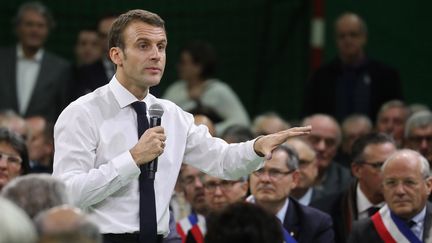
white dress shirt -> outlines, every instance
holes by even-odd
[[[22,47],[19,43],[17,46],[17,61],[16,78],[18,103],[19,113],[23,115],[26,111],[32,95],[39,73],[41,65],[42,58],[44,53],[43,49],[39,49],[33,58],[29,58],[25,57]]]
[[[80,98],[68,106],[58,118],[54,132],[55,144],[54,167],[53,175],[64,181],[75,204],[86,211],[98,225],[103,233],[131,233],[139,231],[139,202],[138,179],[140,171],[129,151],[138,142],[137,129],[137,116],[130,104],[138,100],[129,91],[122,86],[114,76],[110,83]],[[169,203],[180,168],[183,160],[209,174],[226,179],[236,179],[253,171],[262,165],[263,159],[257,156],[253,148],[254,140],[238,144],[228,144],[221,139],[211,137],[205,125],[196,126],[192,115],[185,112],[172,102],[154,97],[149,93],[144,99],[148,107],[155,103],[161,104],[164,108],[161,125],[164,129],[167,138],[164,153],[160,156],[154,184],[157,216],[157,233],[166,235],[169,231]]]
[[[356,193],[357,203],[357,207],[358,219],[368,218],[369,217],[368,213],[368,209],[371,207],[375,207],[382,208],[380,207],[384,206],[385,202],[381,202],[381,203],[375,205],[370,202],[362,191],[359,184],[357,182]]]

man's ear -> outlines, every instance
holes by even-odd
[[[124,58],[124,54],[122,49],[118,47],[112,47],[109,51],[109,55],[112,62],[118,66],[122,66],[122,61]]]
[[[355,176],[357,178],[359,178],[361,169],[362,169],[362,166],[358,163],[352,162],[351,165],[351,171],[354,177]]]
[[[430,195],[432,188],[432,177],[430,177],[425,180],[425,181],[428,193],[426,194],[429,195]]]

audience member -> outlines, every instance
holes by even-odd
[[[207,116],[200,114],[195,114],[194,116],[195,124],[198,125],[202,125],[200,124],[207,126],[208,129],[210,134],[213,136],[216,136],[216,132],[214,124],[211,119],[210,120]]]
[[[376,126],[376,130],[379,132],[383,132],[391,135],[394,139],[398,148],[402,147],[402,142],[404,135],[405,123],[409,116],[410,116],[408,107],[401,101],[397,100],[393,100],[383,104],[378,113],[377,117]]]
[[[57,206],[68,203],[69,199],[66,190],[65,184],[61,181],[52,177],[48,174],[29,174],[14,179],[3,188],[1,195],[10,200],[23,209],[28,214],[30,218],[34,218],[39,212]]]
[[[344,166],[349,168],[352,160],[351,156],[351,152],[352,146],[356,139],[371,132],[373,128],[371,120],[367,116],[359,114],[354,114],[347,117],[342,123],[342,143],[339,152],[336,156],[335,160]]]
[[[256,205],[245,203],[236,203],[229,206],[220,213],[215,215],[208,223],[208,232],[205,237],[205,243],[240,243],[244,242],[251,243],[280,243],[284,242],[280,228],[280,224],[275,217]]]
[[[262,207],[268,212],[277,216],[283,225],[284,235],[288,235],[294,238],[299,243],[313,242],[317,243],[321,242],[326,243],[334,242],[334,235],[332,227],[332,221],[329,215],[321,212],[316,209],[304,206],[290,197],[291,190],[297,186],[299,177],[298,166],[299,160],[295,150],[282,144],[273,151],[271,159],[265,161],[264,167],[254,172],[250,176],[250,187],[252,195],[247,201],[253,202]]]
[[[349,188],[339,193],[330,195],[315,202],[311,205],[331,215],[334,223],[334,227],[336,242],[345,243],[352,228],[353,221],[360,219],[369,217],[385,204],[381,186],[381,167],[385,160],[389,158],[396,151],[396,147],[392,138],[386,134],[380,133],[371,133],[359,138],[353,145],[353,158],[351,166],[352,173],[356,179],[351,184]]]
[[[76,66],[79,67],[83,65],[89,65],[94,63],[102,58],[102,51],[106,49],[105,47],[102,48],[101,43],[97,29],[87,28],[83,28],[78,33],[74,51],[75,52]]]
[[[6,128],[0,128],[0,192],[11,180],[20,175],[27,174],[30,168],[29,167],[28,154],[25,142],[21,137]]]
[[[0,78],[0,109],[12,109],[24,117],[35,115],[42,115],[46,117],[51,121],[55,121],[62,110],[66,105],[66,86],[71,78],[71,68],[69,63],[65,60],[45,50],[44,45],[51,29],[55,26],[52,16],[47,8],[39,2],[25,2],[20,6],[15,19],[15,30],[18,40],[17,44],[12,47],[0,49],[0,71],[2,74]]]
[[[18,207],[4,198],[0,197],[0,210],[1,214],[0,227],[0,243],[37,243],[37,235],[34,227],[32,222],[26,214]]]
[[[338,52],[338,57],[321,67],[313,73],[305,89],[305,97],[303,109],[303,113],[306,115],[317,113],[325,113],[334,116],[337,120],[341,121],[348,116],[354,113],[358,113],[368,115],[373,121],[379,108],[384,102],[394,99],[402,99],[403,95],[401,82],[397,71],[367,56],[364,49],[367,41],[367,27],[365,22],[359,15],[352,13],[344,13],[335,21],[335,35]]]
[[[15,112],[15,111],[7,109],[9,110],[4,110],[0,112],[0,127],[8,128],[8,129],[17,134],[25,141],[27,141],[29,136],[29,128],[26,123],[25,119],[19,115]]]
[[[179,220],[176,227],[179,234],[183,242],[185,242],[189,231],[193,228],[197,229],[193,230],[201,233],[201,239],[205,232],[205,216],[207,215],[208,209],[207,205],[205,201],[204,188],[202,181],[202,177],[204,176],[204,173],[195,168],[191,165],[183,164],[180,171],[179,176],[178,182],[183,191],[186,201],[190,204],[191,208],[190,213],[187,217]]]
[[[432,113],[429,111],[421,111],[412,115],[408,120],[405,127],[404,140],[404,147],[407,148],[412,149],[420,153],[432,164]]]
[[[54,146],[53,135],[54,125],[41,116],[34,116],[26,119],[26,122],[29,129],[28,149],[30,162],[30,173],[52,173],[52,166],[54,150]]]
[[[341,142],[341,130],[336,120],[330,116],[323,114],[314,114],[313,116],[307,117],[303,120],[302,124],[312,125],[313,128],[311,134],[305,137],[305,141],[314,149],[317,154],[318,175],[316,182],[315,189],[322,192],[323,194],[329,194],[337,192],[344,189],[349,184],[351,177],[349,170],[333,160]]]
[[[430,167],[428,161],[416,151],[405,149],[398,151],[387,160],[382,167],[382,178],[383,192],[386,205],[370,218],[363,219],[354,223],[352,229],[353,229],[348,242],[430,242],[429,232],[432,226],[432,205],[427,200],[432,188]]]
[[[79,67],[75,75],[75,80],[73,80],[72,88],[70,96],[71,101],[85,94],[89,93],[93,91],[99,87],[104,85],[108,83],[111,79],[115,72],[115,67],[109,57],[108,49],[108,35],[110,30],[113,23],[118,16],[110,14],[102,17],[99,21],[97,29],[98,34],[99,38],[99,46],[101,49],[101,55],[99,59],[90,64]]]
[[[252,127],[252,129],[256,135],[265,135],[270,134],[284,130],[290,128],[290,124],[283,120],[277,113],[273,112],[267,112],[256,117],[253,122]]]
[[[75,242],[84,243],[102,243],[102,237],[97,226],[89,220],[85,214],[78,209],[70,206],[63,205],[61,206],[57,206],[39,213],[36,217],[34,221],[40,237],[39,243],[77,243]]]
[[[304,141],[300,139],[293,138],[288,140],[285,144],[293,147],[296,151],[299,157],[299,178],[296,187],[291,190],[291,196],[296,199],[300,203],[307,206],[318,198],[322,197],[322,192],[314,189],[314,185],[318,174],[318,169],[317,164],[316,153],[311,146]]]
[[[227,142],[228,143],[238,143],[247,141],[253,139],[255,136],[251,130],[247,127],[242,125],[234,125],[229,127],[225,130],[221,136],[221,138]]]
[[[408,106],[409,112],[409,114],[413,114],[420,111],[430,111],[429,107],[425,104],[419,103],[413,103],[415,104],[411,104]]]
[[[194,41],[185,46],[181,51],[180,59],[178,70],[180,79],[168,87],[163,97],[174,102],[185,110],[192,110],[198,106],[202,106],[207,107],[215,111],[223,120],[216,124],[216,131],[219,136],[228,127],[235,124],[248,126],[250,121],[247,113],[240,100],[232,89],[225,83],[217,79],[213,79],[216,63],[216,55],[215,51],[211,45],[205,42],[198,41]]]

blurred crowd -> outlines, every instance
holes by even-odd
[[[156,87],[149,92],[169,100],[194,115],[196,124],[207,127],[210,134],[231,143],[245,142],[259,136],[280,132],[293,126],[312,125],[312,132],[308,136],[291,139],[274,150],[271,158],[266,158],[264,167],[235,181],[224,180],[205,174],[184,161],[171,200],[171,235],[164,242],[362,242],[376,239],[370,229],[371,217],[388,207],[402,219],[420,219],[412,230],[418,239],[425,242],[432,227],[432,209],[428,203],[431,186],[429,164],[432,160],[432,114],[427,104],[408,104],[404,102],[401,81],[396,70],[374,59],[364,51],[368,36],[367,25],[361,17],[353,13],[344,13],[335,21],[334,28],[339,55],[315,71],[306,82],[302,115],[296,119],[287,121],[282,114],[270,110],[255,117],[250,117],[241,100],[226,82],[215,77],[218,58],[213,46],[206,41],[194,40],[183,47],[178,58],[178,79],[163,92]],[[29,2],[20,6],[13,22],[17,39],[15,46],[1,48],[0,79],[0,210],[0,243],[53,242],[103,242],[102,235],[87,213],[71,204],[71,196],[64,183],[52,177],[54,149],[54,124],[59,114],[69,103],[109,82],[116,70],[108,55],[108,35],[116,15],[104,15],[94,28],[83,28],[77,35],[74,63],[70,62],[45,49],[45,42],[55,22],[49,10],[39,2]]]

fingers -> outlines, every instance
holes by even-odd
[[[309,124],[308,126],[299,127],[295,127],[285,130],[281,132],[284,136],[286,139],[292,137],[306,135],[310,134],[312,130],[312,128]]]

